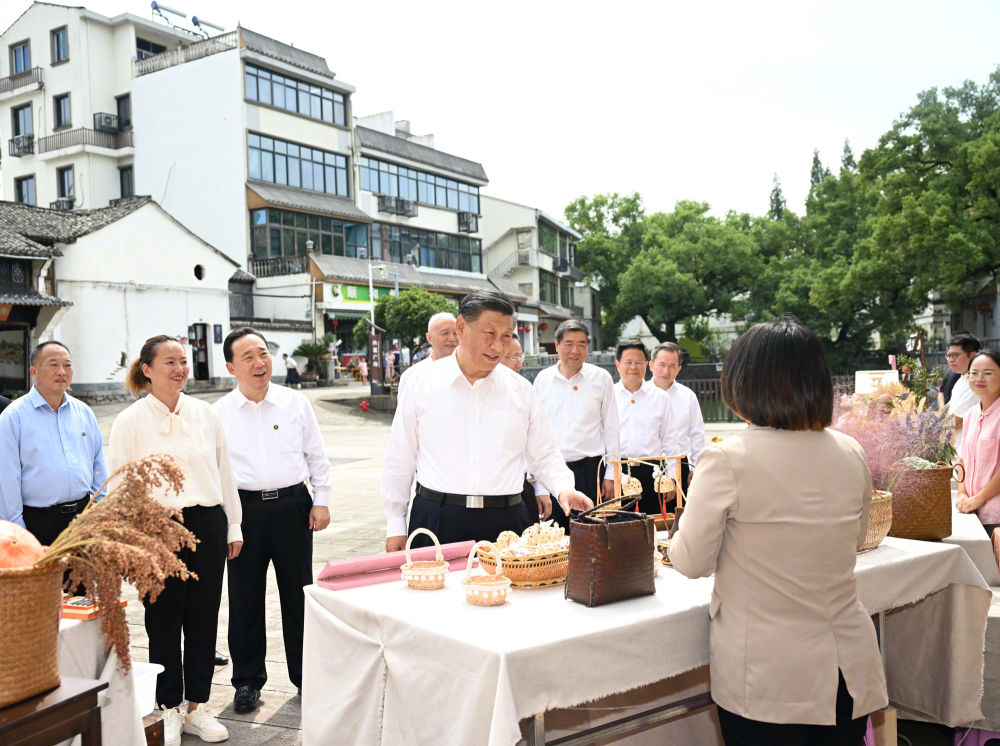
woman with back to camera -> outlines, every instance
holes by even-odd
[[[199,539],[196,551],[185,548],[178,554],[198,580],[168,579],[162,592],[152,604],[144,600],[145,626],[149,639],[149,660],[165,666],[156,683],[157,700],[164,714],[165,745],[180,744],[182,730],[211,743],[228,739],[228,731],[204,705],[210,697],[225,560],[237,557],[242,546],[241,506],[231,469],[223,431],[211,405],[182,393],[190,372],[186,352],[176,339],[162,334],[148,339],[128,371],[125,387],[136,396],[149,392],[118,415],[112,426],[107,457],[110,472],[128,461],[161,452],[172,456],[185,475],[183,492],[178,495],[155,489],[154,497],[182,513],[184,525]],[[185,637],[182,654],[181,631]]]
[[[668,551],[674,567],[689,578],[716,574],[710,608],[710,661],[711,689],[726,746],[860,745],[863,740],[868,714],[887,705],[886,687],[874,626],[857,596],[854,574],[857,549],[865,538],[872,485],[864,453],[856,440],[830,429],[833,403],[832,377],[822,344],[810,330],[789,319],[754,326],[735,342],[723,367],[722,392],[726,405],[749,423],[747,431],[703,450],[682,519]]]
[[[992,537],[1000,519],[1000,437],[1000,352],[993,350],[985,350],[973,356],[969,369],[968,378],[971,389],[978,398],[978,404],[969,411],[964,421],[965,437],[961,445],[962,462],[965,469],[965,480],[958,484],[957,509],[964,513],[976,512],[986,531]],[[994,541],[995,552],[1000,540],[999,535]]]

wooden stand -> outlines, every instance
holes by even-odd
[[[53,746],[80,733],[82,746],[99,746],[102,742],[100,709],[97,700],[97,693],[108,687],[108,682],[104,681],[67,677],[62,677],[61,685],[47,692],[9,706],[0,710],[0,742],[6,746]]]
[[[872,726],[873,726],[876,746],[897,746],[897,713],[894,707],[888,707],[888,708],[871,713]]]
[[[657,466],[665,473],[668,460],[674,462],[674,479],[676,494],[677,507],[682,509],[685,494],[681,478],[682,471],[681,466],[683,459],[688,458],[686,454],[672,456],[661,455],[622,459],[609,459],[605,462],[603,458],[598,468],[597,479],[597,494],[600,498],[602,493],[601,486],[603,472],[605,463],[610,464],[614,471],[614,494],[622,498],[622,466],[645,464],[651,466]]]

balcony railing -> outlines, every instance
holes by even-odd
[[[119,149],[133,146],[132,131],[115,133],[98,131],[84,128],[80,128],[59,133],[39,139],[38,153],[44,153],[79,145],[87,145],[112,149]]]
[[[105,112],[98,112],[93,115],[94,131],[113,133],[118,133],[120,129],[118,115]]]
[[[50,209],[61,210],[72,210],[75,201],[74,197],[70,196],[57,199],[49,204]]]
[[[9,154],[13,157],[21,157],[25,155],[30,155],[34,153],[34,135],[29,134],[25,135],[17,135],[9,140]]]
[[[0,94],[8,93],[18,88],[34,84],[42,85],[42,68],[35,67],[27,71],[8,76],[0,79]]]
[[[296,256],[261,258],[250,258],[250,273],[259,278],[283,275],[305,273],[309,272],[309,257],[305,255],[296,255]]]
[[[134,75],[137,77],[208,56],[214,54],[239,48],[239,35],[234,31],[185,46],[133,61]]]

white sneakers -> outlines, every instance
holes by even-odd
[[[214,743],[224,741],[229,738],[228,730],[217,720],[216,716],[205,704],[201,704],[197,709],[187,712],[183,727],[184,732],[197,736],[206,742]]]
[[[215,714],[205,705],[201,704],[196,710],[183,713],[180,707],[168,709],[161,706],[164,725],[164,746],[180,746],[182,732],[194,735],[206,742],[214,743],[224,741],[229,738],[228,730],[218,722]]]
[[[164,728],[164,746],[180,746],[181,742],[181,735],[184,724],[184,715],[179,707],[169,709],[161,706]]]

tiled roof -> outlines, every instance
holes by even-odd
[[[539,303],[540,309],[547,317],[562,320],[573,318],[571,312],[564,308],[543,302]]]
[[[145,196],[127,200],[114,206],[94,209],[70,210],[56,210],[0,200],[0,255],[11,256],[47,258],[62,255],[52,244],[57,243],[68,243],[112,223],[133,212],[151,201],[150,197]]]
[[[251,283],[257,280],[255,276],[241,269],[237,269],[229,279],[230,282],[240,282]]]
[[[368,223],[373,219],[348,200],[323,193],[248,180],[247,187],[270,205],[288,208]]]
[[[511,280],[501,276],[489,278],[491,283],[501,292],[508,296],[514,303],[521,303],[528,300],[528,296],[520,290],[517,284]]]
[[[355,129],[361,146],[374,150],[436,167],[443,170],[467,177],[482,184],[488,183],[488,178],[482,165],[471,160],[448,154],[438,150],[375,130],[356,125]]]
[[[289,64],[332,79],[336,76],[329,68],[325,58],[299,49],[295,47],[275,40],[240,26],[239,30],[242,36],[246,48],[266,56],[283,61]]]
[[[37,292],[33,290],[15,291],[0,291],[0,304],[7,304],[33,306],[68,306],[73,304],[71,303],[50,295]]]

